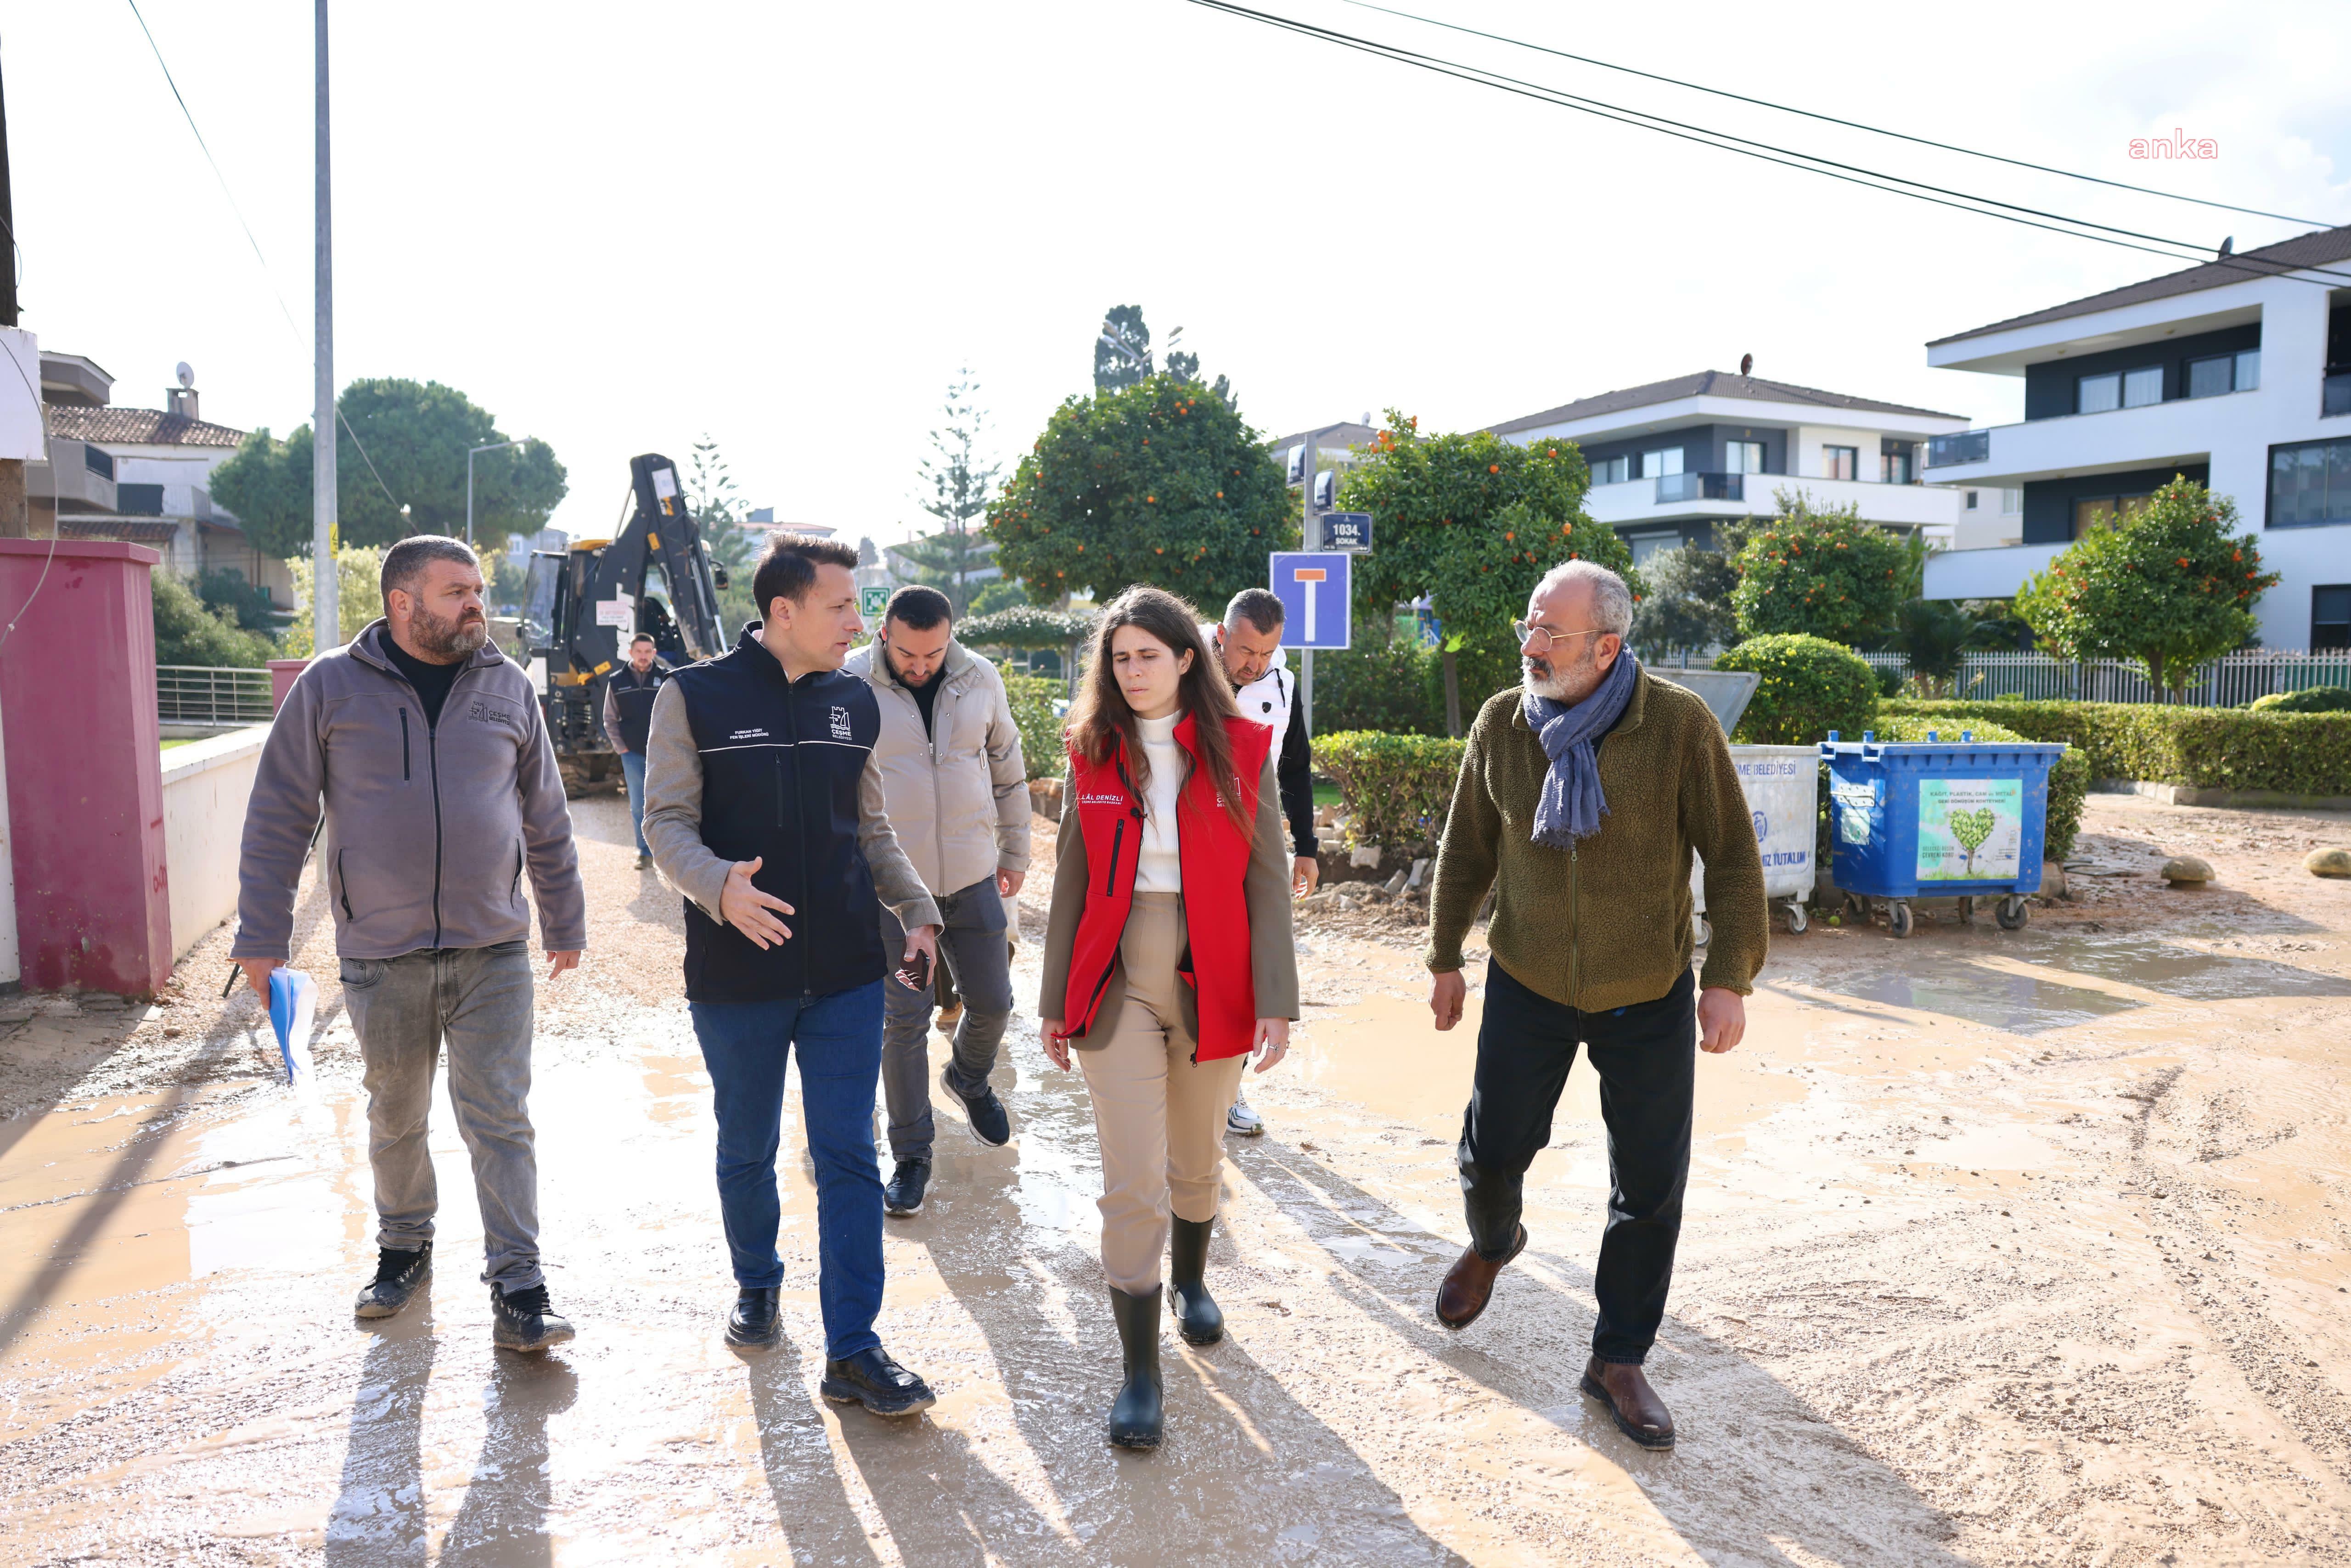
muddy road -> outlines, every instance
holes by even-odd
[[[540,1359],[493,1352],[466,1157],[441,1103],[434,1143],[444,1202],[430,1296],[386,1325],[356,1324],[348,1306],[374,1258],[357,1065],[318,899],[306,896],[300,965],[323,977],[314,1100],[275,1085],[266,1023],[246,995],[221,1000],[225,933],[209,938],[163,1005],[122,1011],[35,998],[0,1012],[0,1562],[32,1563],[1700,1563],[1722,1565],[2346,1563],[2351,1544],[2351,888],[2297,870],[2312,845],[2351,843],[2346,817],[2187,810],[2094,796],[2072,903],[2039,907],[2022,933],[1932,921],[1907,943],[1853,926],[1780,938],[1735,1055],[1702,1061],[1690,1206],[1668,1322],[1650,1370],[1682,1430],[1670,1456],[1639,1452],[1578,1396],[1606,1171],[1593,1081],[1581,1065],[1529,1184],[1531,1248],[1469,1332],[1444,1332],[1429,1301],[1462,1234],[1452,1162],[1475,1032],[1431,1033],[1408,932],[1361,916],[1304,932],[1308,1024],[1289,1064],[1249,1083],[1269,1134],[1235,1141],[1211,1277],[1231,1333],[1205,1352],[1166,1340],[1170,1440],[1154,1456],[1110,1450],[1100,1433],[1117,1355],[1093,1249],[1095,1165],[1081,1085],[1043,1062],[1025,1006],[997,1077],[1016,1120],[1011,1147],[981,1148],[946,1106],[929,1207],[890,1228],[884,1343],[941,1394],[927,1417],[890,1425],[820,1401],[813,1192],[787,1105],[785,1347],[763,1355],[731,1353],[718,1336],[731,1292],[712,1188],[709,1093],[678,992],[675,903],[632,862],[625,812],[610,798],[577,803],[595,922],[584,968],[542,989],[535,1100],[549,1282],[580,1339]],[[2213,862],[2219,886],[2174,894],[2151,872],[2182,851]]]

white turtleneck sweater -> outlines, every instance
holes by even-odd
[[[1182,891],[1176,821],[1177,804],[1188,758],[1173,737],[1181,712],[1159,719],[1137,717],[1136,727],[1149,771],[1145,793],[1145,812],[1134,888],[1136,892],[1174,893]]]

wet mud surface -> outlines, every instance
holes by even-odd
[[[929,1205],[890,1228],[884,1343],[939,1391],[927,1416],[889,1424],[821,1402],[813,1189],[787,1105],[785,1346],[738,1354],[718,1338],[731,1292],[712,1187],[708,1088],[678,994],[675,901],[631,866],[625,813],[610,799],[577,802],[596,921],[584,969],[543,988],[534,1097],[549,1284],[580,1337],[542,1358],[493,1351],[466,1155],[441,1102],[432,1138],[444,1200],[430,1291],[399,1319],[362,1326],[349,1308],[374,1258],[358,1064],[314,897],[298,962],[322,978],[315,1098],[274,1084],[266,1025],[247,996],[221,1000],[225,934],[208,938],[162,1004],[120,1011],[39,998],[0,1009],[0,1562],[40,1563],[1187,1563],[1880,1564],[2344,1563],[2351,1547],[2351,889],[2295,870],[2312,843],[2351,841],[2344,817],[2187,810],[2094,797],[2072,904],[2039,905],[2022,933],[1935,919],[1898,944],[1879,925],[1780,936],[1736,1054],[1701,1060],[1689,1209],[1667,1324],[1649,1368],[1682,1429],[1673,1454],[1638,1451],[1578,1394],[1607,1178],[1595,1084],[1580,1065],[1529,1180],[1531,1246],[1470,1331],[1439,1328],[1429,1301],[1463,1237],[1452,1163],[1477,1023],[1435,1035],[1409,930],[1305,930],[1306,1027],[1289,1063],[1248,1083],[1269,1133],[1234,1141],[1211,1275],[1230,1333],[1205,1351],[1165,1341],[1170,1437],[1156,1455],[1116,1453],[1101,1437],[1117,1354],[1094,1251],[1096,1163],[1083,1088],[1036,1049],[1032,911],[1018,1019],[996,1079],[1016,1122],[1010,1148],[983,1149],[945,1103]],[[2173,894],[2150,872],[2183,851],[2214,862],[2216,887]]]

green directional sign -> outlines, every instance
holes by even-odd
[[[860,614],[868,621],[877,620],[884,613],[891,591],[885,587],[870,586],[860,588]]]

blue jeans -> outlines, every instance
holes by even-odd
[[[829,1358],[842,1359],[880,1343],[872,1329],[883,1292],[883,1203],[872,1122],[880,1063],[884,979],[849,990],[800,999],[745,1003],[692,1003],[690,1016],[713,1082],[717,1131],[716,1173],[724,1225],[736,1280],[742,1288],[778,1288],[785,1273],[776,1248],[781,1213],[776,1171],[788,1056],[798,1047],[806,1137],[817,1176],[820,1301]]]
[[[643,831],[646,765],[646,758],[642,752],[625,751],[619,755],[624,777],[638,853],[642,856],[649,855],[649,849]]]

